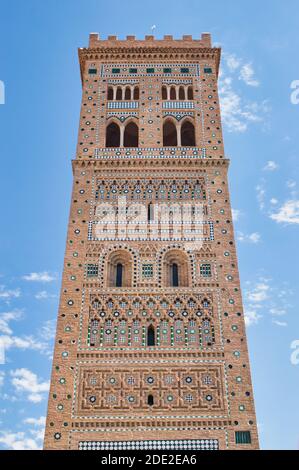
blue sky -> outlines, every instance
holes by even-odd
[[[248,327],[247,331],[261,445],[265,449],[299,449],[298,402],[299,373],[298,282],[298,231],[299,223],[298,132],[299,106],[291,103],[291,83],[299,78],[297,54],[299,47],[298,25],[299,5],[296,0],[287,2],[272,0],[243,2],[232,0],[208,2],[200,0],[177,2],[160,1],[142,2],[134,0],[107,2],[100,0],[9,0],[2,0],[0,8],[0,79],[5,85],[5,104],[0,106],[0,125],[1,179],[0,192],[2,223],[0,250],[0,336],[6,345],[5,364],[0,366],[0,448],[37,448],[41,447],[52,351],[71,190],[71,161],[75,153],[81,94],[77,47],[87,46],[89,32],[100,32],[103,38],[112,33],[123,39],[129,33],[141,38],[153,31],[157,38],[169,33],[178,39],[185,33],[198,38],[202,32],[211,31],[214,43],[221,45],[223,50],[220,84],[226,155],[231,158],[230,185],[238,249],[240,272]]]

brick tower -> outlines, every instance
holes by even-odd
[[[73,164],[74,179],[45,436],[45,449],[258,449],[258,440],[247,347],[227,177],[229,161],[224,154],[217,84],[221,49],[212,47],[210,34],[202,34],[201,39],[184,36],[179,41],[165,35],[162,41],[149,36],[137,41],[133,35],[119,41],[114,35],[102,41],[97,34],[91,34],[88,48],[79,49],[83,91],[77,152]]]

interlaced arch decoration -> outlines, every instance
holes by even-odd
[[[90,347],[110,348],[114,347],[121,348],[142,348],[147,347],[158,348],[181,347],[190,349],[197,348],[205,350],[213,347],[216,342],[216,336],[215,321],[213,313],[213,295],[196,294],[170,295],[158,298],[154,296],[149,298],[144,295],[140,297],[132,295],[125,297],[118,295],[91,294],[89,309],[88,334],[88,343]]]

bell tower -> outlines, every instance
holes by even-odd
[[[79,48],[82,88],[82,99],[77,151],[72,164],[74,178],[46,426],[45,449],[183,449],[258,449],[258,440],[235,244],[227,178],[229,162],[224,153],[217,83],[221,49],[212,46],[210,34],[203,33],[199,40],[187,35],[178,40],[169,35],[160,40],[148,35],[141,41],[130,35],[123,41],[112,35],[104,40],[92,32],[88,48]]]

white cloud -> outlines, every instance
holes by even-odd
[[[42,272],[33,272],[27,275],[25,275],[21,278],[27,281],[38,282],[51,282],[57,279],[56,274],[55,276],[46,271]]]
[[[0,387],[2,387],[4,383],[5,376],[5,372],[4,371],[0,371]]]
[[[279,165],[275,162],[271,160],[268,160],[266,164],[263,169],[265,171],[274,171],[279,168]]]
[[[16,432],[16,433],[8,431],[0,431],[0,444],[4,445],[6,449],[13,450],[39,450],[42,446],[42,442],[37,442],[37,440],[40,441],[40,438],[36,439],[29,437],[27,432]]]
[[[40,333],[41,338],[42,338],[47,341],[51,341],[55,336],[56,326],[56,317],[55,319],[49,320],[48,320],[43,324],[41,328]]]
[[[35,298],[38,300],[43,300],[56,298],[58,297],[54,294],[51,294],[45,290],[41,291],[40,291],[35,294]]]
[[[296,181],[292,180],[288,180],[286,184],[289,189],[293,189],[295,188],[297,184]]]
[[[0,342],[5,351],[10,350],[8,349],[14,348],[24,350],[30,349],[32,350],[36,350],[41,352],[45,352],[46,348],[46,344],[36,339],[32,336],[26,336],[22,337],[10,335],[2,335],[0,338]]]
[[[270,287],[267,280],[262,278],[250,289],[245,291],[245,303],[246,301],[245,310],[245,322],[246,326],[250,326],[258,323],[262,316],[259,312],[262,308],[261,304],[268,299],[269,295]]]
[[[4,400],[9,401],[7,402],[13,403],[17,401],[18,400],[17,397],[11,394],[10,394],[5,393],[1,395],[1,399]]]
[[[229,132],[246,132],[248,124],[262,122],[264,126],[266,122],[265,115],[269,113],[269,108],[268,103],[264,100],[260,102],[247,100],[240,90],[236,90],[241,80],[247,85],[256,87],[259,83],[254,76],[254,72],[252,64],[246,63],[241,59],[232,54],[224,54],[224,60],[223,60],[219,77],[219,93],[221,104],[222,121]]]
[[[286,327],[288,325],[287,322],[277,321],[279,320],[273,320],[273,323],[277,325],[278,326],[282,327]]]
[[[234,222],[238,221],[241,215],[241,211],[238,209],[233,209],[232,207],[231,211],[232,209],[232,217]]]
[[[49,357],[52,355],[52,351],[51,340],[53,339],[55,332],[55,320],[47,320],[40,326],[36,336],[30,335],[19,336],[14,334],[13,330],[10,324],[11,321],[16,321],[22,319],[24,313],[20,310],[14,310],[12,311],[0,313],[0,344],[4,351],[5,352],[14,348],[22,350],[35,350]]]
[[[240,67],[241,63],[239,58],[232,54],[224,54],[224,58],[226,62],[226,64],[229,70],[230,71],[232,72],[236,70]]]
[[[42,416],[38,418],[27,418],[23,421],[25,424],[29,424],[35,426],[44,426],[46,421],[46,417],[44,416]]]
[[[20,310],[12,310],[14,311],[0,313],[0,332],[6,334],[12,334],[12,331],[9,322],[14,320],[18,320],[20,319],[22,315],[22,311]]]
[[[38,450],[42,448],[42,444],[44,436],[44,430],[46,418],[42,416],[38,418],[27,418],[22,422],[26,425],[26,431],[15,432],[9,431],[0,431],[0,443],[5,449],[12,450]],[[32,427],[27,427],[28,425]]]
[[[265,301],[269,297],[270,285],[265,282],[258,282],[252,290],[248,291],[246,291],[246,297],[249,302],[257,303]]]
[[[290,298],[293,294],[286,283],[281,283],[276,287],[271,279],[259,276],[257,281],[253,285],[250,281],[246,283],[247,287],[244,297],[245,301],[245,316],[247,315],[246,325],[256,324],[262,316],[262,312],[267,312],[271,319],[271,321],[279,326],[287,326],[285,321],[281,322],[281,317],[287,315],[288,311],[292,306],[290,302]]]
[[[246,242],[253,243],[255,244],[260,242],[261,238],[261,236],[258,232],[254,232],[250,234],[245,234],[242,232],[238,232],[237,235],[237,239],[242,242]]]
[[[265,202],[266,190],[264,186],[264,180],[262,180],[261,183],[256,186],[257,199],[258,201],[260,210],[263,211],[265,207]]]
[[[261,235],[257,232],[255,232],[248,235],[248,240],[253,243],[258,243],[260,241],[261,237]]]
[[[0,298],[4,299],[9,300],[12,298],[16,298],[20,297],[21,293],[20,289],[19,288],[15,289],[6,289],[4,285],[0,285]]]
[[[271,307],[269,311],[272,315],[277,316],[281,316],[286,315],[287,312],[286,311],[284,308],[275,307]]]
[[[244,65],[243,65],[240,70],[239,79],[245,82],[248,86],[252,86],[256,87],[259,86],[259,82],[255,77],[254,79],[255,72],[254,72],[252,64],[248,63]]]
[[[222,121],[227,128],[229,132],[237,132],[241,133],[246,131],[249,123],[256,123],[264,120],[264,114],[269,111],[266,101],[263,101],[260,105],[256,102],[245,102],[237,92],[233,88],[232,79],[229,77],[222,78],[220,74],[219,85],[219,93],[221,104]]]
[[[295,199],[291,200],[287,200],[278,210],[276,213],[274,213],[270,214],[270,218],[278,223],[293,224],[299,224],[299,200]]]
[[[247,327],[258,323],[259,319],[263,317],[253,308],[247,308],[249,309],[245,309],[245,323]]]
[[[17,392],[26,394],[27,398],[30,402],[37,403],[41,402],[44,398],[44,393],[49,390],[49,381],[40,382],[36,374],[28,369],[24,368],[20,368],[10,372],[12,378],[11,382]]]
[[[270,202],[272,205],[276,205],[278,202],[279,201],[275,198],[271,198],[270,201]]]
[[[47,299],[48,297],[48,292],[46,291],[39,291],[36,295],[35,293],[35,298],[39,300],[43,299]]]
[[[44,438],[44,427],[40,427],[42,428],[34,429],[29,430],[30,433],[34,438],[42,443]]]

